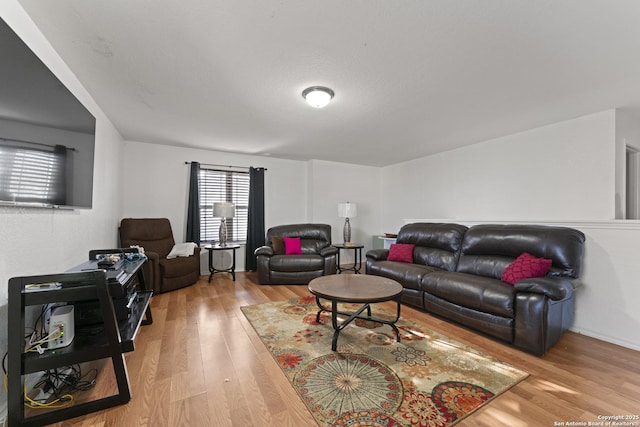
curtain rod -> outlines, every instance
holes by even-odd
[[[245,169],[249,169],[249,167],[243,166],[224,165],[220,164],[214,164],[200,163],[200,164],[205,166],[222,167],[234,168]],[[256,169],[262,169],[266,171],[268,169],[264,167],[256,167]],[[186,164],[196,163],[194,162],[193,162],[185,161],[185,165]]]
[[[0,140],[10,142],[15,142],[31,144],[51,148],[56,147],[49,144],[35,142],[31,141],[14,139],[9,139],[0,137]],[[76,151],[76,149],[72,147],[70,147],[62,146],[67,150],[72,151]]]

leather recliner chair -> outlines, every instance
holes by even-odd
[[[156,293],[163,293],[191,285],[198,281],[200,274],[200,248],[196,247],[193,255],[186,257],[179,257],[170,259],[166,258],[173,248],[175,243],[170,222],[167,218],[126,218],[121,221],[119,229],[120,239],[122,247],[127,247],[134,245],[143,247],[148,260],[143,267],[147,289],[151,289]]]
[[[331,245],[331,226],[324,224],[295,224],[272,227],[268,230],[266,236],[266,245],[256,249],[258,281],[261,284],[307,284],[313,279],[325,275],[336,273],[336,262],[338,249]],[[274,249],[272,237],[300,237],[302,254],[292,255],[278,254]]]

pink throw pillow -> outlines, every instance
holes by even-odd
[[[413,250],[415,246],[414,244],[391,244],[387,258],[388,261],[395,261],[409,263],[413,263]]]
[[[552,266],[552,259],[538,258],[526,252],[523,253],[505,269],[501,277],[502,281],[513,285],[518,281],[524,279],[545,276]]]
[[[292,238],[284,237],[283,236],[283,240],[285,248],[285,254],[287,255],[302,254],[301,247],[301,241],[299,237]]]

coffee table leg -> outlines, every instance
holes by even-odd
[[[396,318],[390,325],[392,327],[396,334],[397,340],[397,342],[400,342],[400,336],[399,331],[395,324],[399,319],[400,317],[400,310],[401,306],[400,302],[400,298],[399,296],[397,300],[396,298],[397,307],[397,311]]]
[[[338,310],[338,301],[334,300],[331,301],[331,320],[334,331],[332,339],[332,351],[337,351],[337,342],[340,331],[357,318],[366,319],[360,315],[367,309],[367,314],[368,320],[375,321],[386,324],[392,327],[396,335],[397,342],[400,342],[400,333],[395,324],[400,319],[400,300],[396,299],[397,309],[396,319],[392,321],[388,321],[380,319],[373,318],[371,314],[371,304],[363,304],[355,313],[340,313]],[[320,297],[316,296],[316,303],[319,309],[316,315],[316,322],[320,324],[320,316],[323,311],[330,311],[321,304]],[[339,324],[337,318],[339,314],[349,316],[346,320]]]
[[[316,296],[316,303],[319,309],[319,310],[316,316],[316,322],[319,323],[320,323],[320,316],[323,311],[327,311],[327,309],[321,304],[320,297]]]
[[[354,313],[351,314],[341,313],[338,312],[337,301],[333,300],[332,303],[332,325],[335,331],[333,336],[332,345],[332,350],[336,352],[337,346],[337,341],[339,334],[339,332],[356,319],[363,318],[360,316],[365,309],[370,312],[370,304],[365,304],[358,310]],[[347,319],[340,324],[338,324],[337,319],[338,314],[349,315]]]
[[[208,265],[210,273],[208,280],[208,283],[211,283],[212,278],[214,273],[213,262],[212,256],[213,250],[209,249],[208,250]]]
[[[337,321],[338,309],[337,305],[337,301],[333,300],[332,303],[332,311],[331,315],[334,332],[332,340],[332,351],[336,351],[337,347],[337,342],[340,331],[341,328],[338,326]]]

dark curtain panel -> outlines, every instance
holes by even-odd
[[[264,204],[264,168],[257,168],[249,167],[249,174],[250,179],[249,188],[248,218],[247,231],[247,237],[245,259],[245,271],[255,271],[257,268],[257,262],[254,253],[257,248],[265,244]]]
[[[200,243],[200,218],[199,185],[199,180],[200,164],[197,162],[191,162],[189,192],[187,220],[186,242],[193,242],[199,245]]]
[[[63,145],[56,145],[53,151],[57,168],[52,182],[54,191],[50,203],[57,205],[73,204],[73,200],[67,200],[67,182],[68,164],[67,147]]]

